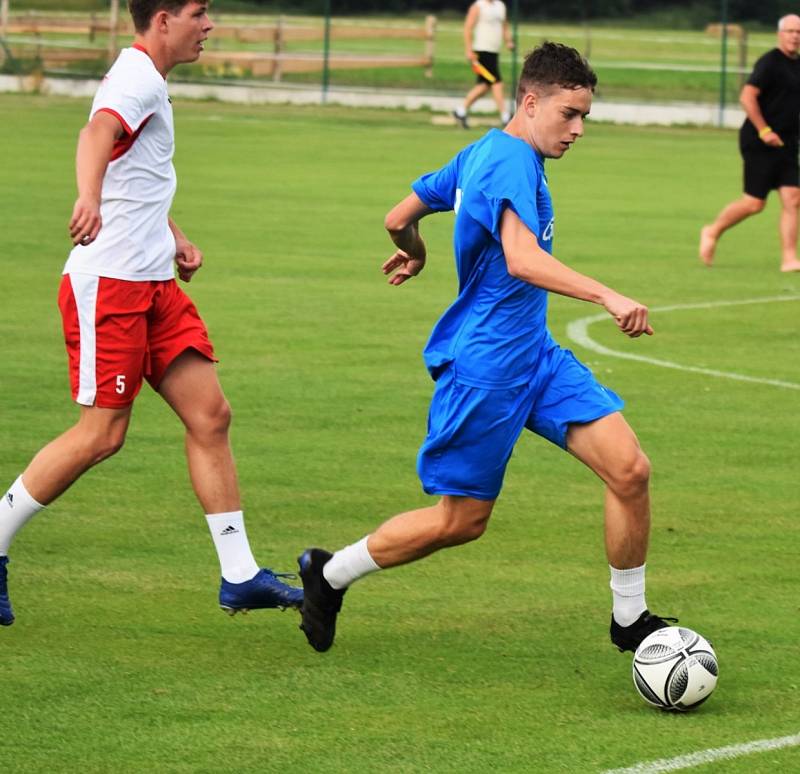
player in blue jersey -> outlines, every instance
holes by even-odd
[[[437,550],[475,540],[485,531],[515,442],[525,428],[564,448],[594,471],[606,483],[605,538],[613,596],[611,639],[621,650],[634,650],[646,635],[667,624],[646,609],[644,576],[650,519],[648,484],[651,465],[621,413],[622,399],[596,381],[592,373],[552,339],[546,324],[548,291],[603,305],[622,332],[632,337],[653,333],[645,306],[567,267],[551,255],[555,216],[544,170],[545,158],[560,158],[582,134],[597,77],[575,49],[547,42],[526,57],[518,87],[516,115],[503,131],[495,129],[462,151],[444,167],[413,182],[413,191],[386,216],[386,227],[398,250],[382,266],[392,285],[401,285],[421,272],[426,262],[426,247],[419,233],[418,222],[431,213],[455,210],[454,246],[460,293],[435,326],[425,349],[425,362],[436,383],[429,416],[428,433],[418,455],[418,470],[425,493],[441,496],[436,505],[396,515],[360,541],[331,554],[319,548],[308,549],[298,558],[305,591],[301,626],[311,646],[322,652],[331,647],[344,592],[355,580],[375,571],[414,561]]]

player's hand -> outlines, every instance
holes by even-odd
[[[642,334],[653,335],[653,330],[648,321],[648,311],[647,307],[634,300],[613,292],[602,302],[605,308],[613,318],[618,328],[629,337],[634,338],[641,336]]]
[[[102,226],[99,201],[84,199],[79,197],[74,206],[73,211],[68,227],[72,244],[86,246],[95,240]]]
[[[478,56],[473,50],[468,50],[465,52],[465,56],[468,62],[473,63],[478,62]]]
[[[386,275],[390,275],[395,272],[389,279],[389,284],[398,285],[419,274],[425,266],[425,258],[413,258],[404,251],[398,249],[382,266],[382,272]]]
[[[780,147],[785,146],[780,136],[774,131],[769,131],[771,132],[766,133],[762,139],[765,144],[771,147]]]
[[[195,272],[202,266],[203,260],[202,252],[193,244],[187,240],[183,239],[176,239],[176,253],[175,260],[179,277],[184,282],[190,282]]]

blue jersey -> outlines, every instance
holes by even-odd
[[[510,207],[536,236],[543,249],[551,253],[554,217],[542,159],[525,141],[496,129],[489,132],[480,140],[464,149],[447,165],[414,181],[412,188],[422,201],[434,211],[455,210],[454,248],[459,284],[459,295],[436,324],[424,351],[426,365],[434,378],[449,364],[454,364],[456,380],[467,385],[488,388],[506,388],[519,386],[531,380],[541,353],[554,345],[546,326],[547,292],[508,274],[500,237],[500,221],[505,208]]]

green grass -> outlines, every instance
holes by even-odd
[[[11,581],[18,622],[1,633],[3,771],[27,772],[588,772],[730,744],[797,733],[797,554],[796,391],[681,372],[595,354],[575,345],[576,353],[628,401],[626,413],[654,464],[654,513],[648,599],[658,612],[673,613],[714,640],[722,666],[718,692],[694,715],[674,716],[647,709],[630,685],[630,661],[607,642],[609,596],[602,544],[602,487],[586,469],[537,437],[521,439],[488,533],[480,541],[365,580],[349,592],[335,647],[323,656],[308,649],[293,613],[265,613],[229,619],[216,610],[217,564],[204,521],[187,483],[179,423],[147,388],[138,399],[125,450],[90,473],[20,534],[12,550]],[[176,101],[179,189],[172,214],[206,254],[206,264],[190,287],[221,357],[220,375],[235,412],[233,435],[252,543],[261,561],[286,570],[306,544],[341,547],[397,511],[425,504],[413,468],[432,388],[419,357],[426,335],[454,293],[449,214],[425,222],[431,262],[423,275],[400,289],[387,286],[378,267],[390,251],[381,220],[416,175],[440,165],[476,134],[432,127],[425,113],[250,107]],[[556,254],[571,265],[655,306],[800,294],[800,277],[779,274],[775,203],[720,242],[717,268],[706,270],[695,260],[697,229],[738,193],[740,172],[734,132],[590,126],[587,135],[565,159],[548,165],[557,213]],[[39,447],[73,421],[55,294],[68,245],[65,226],[74,200],[74,143],[89,102],[1,96],[0,146],[5,150],[0,205],[6,227],[0,328],[3,344],[0,482],[15,478]],[[800,383],[796,338],[798,302],[654,314],[655,338],[629,342],[603,322],[589,330],[608,347],[678,362]],[[800,771],[797,748],[723,764],[726,772]],[[553,297],[550,329],[567,346],[567,323],[599,309]]]
[[[606,99],[663,101],[684,100],[714,102],[719,99],[720,77],[718,72],[706,72],[701,68],[719,68],[721,55],[720,41],[700,30],[638,29],[592,24],[587,26],[528,22],[519,25],[519,51],[523,55],[547,38],[575,46],[590,59],[600,78],[599,95]],[[331,86],[419,89],[458,92],[465,91],[475,80],[463,57],[463,34],[461,21],[444,18],[437,26],[435,57],[432,77],[426,78],[422,67],[367,67],[357,70],[333,69],[330,74]],[[423,41],[375,37],[361,40],[331,40],[331,53],[353,53],[366,55],[399,54],[418,57],[423,54]],[[749,30],[745,61],[740,61],[738,42],[730,37],[727,48],[727,67],[750,67],[761,54],[775,45],[774,33]],[[201,60],[199,64],[179,67],[172,77],[192,80],[223,77],[250,77],[250,71],[215,65],[203,65]],[[387,24],[423,28],[424,15],[420,13],[398,18],[334,18],[334,24]],[[272,43],[243,43],[212,33],[207,45],[210,50],[272,51]],[[275,22],[275,15],[237,16],[229,14],[214,14],[218,22],[247,24]],[[287,53],[322,53],[322,38],[317,41],[287,41]],[[75,73],[96,76],[106,67],[101,63],[80,62],[65,68]],[[286,24],[322,29],[322,17],[285,16]],[[284,81],[291,83],[321,83],[321,72],[285,74]],[[728,102],[735,101],[743,78],[731,69],[726,78]],[[44,38],[76,46],[89,46],[86,36],[47,34]],[[22,61],[35,55],[35,45],[18,43],[13,48]],[[507,81],[511,81],[511,55],[506,50],[501,57],[502,70]],[[102,57],[108,46],[104,36],[100,35],[93,42]],[[10,42],[19,41],[21,37],[11,35]]]

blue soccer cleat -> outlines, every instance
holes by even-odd
[[[7,581],[7,565],[9,561],[8,557],[2,556],[0,559],[0,625],[7,626],[11,625],[15,619],[8,594]]]
[[[280,608],[300,608],[303,602],[303,590],[289,585],[278,579],[282,577],[296,577],[290,574],[277,574],[268,569],[261,569],[253,578],[242,583],[231,583],[222,578],[219,596],[220,608],[232,616],[238,612],[246,613],[250,610]]]

